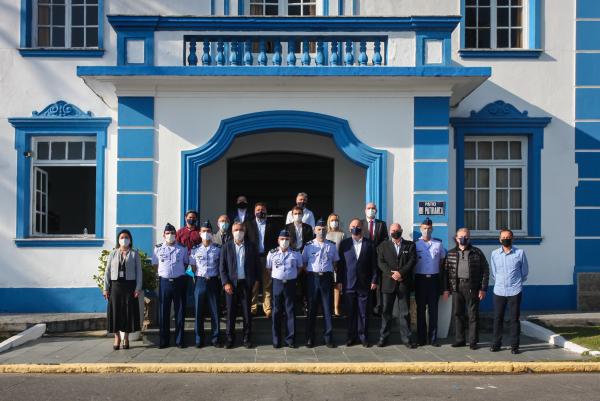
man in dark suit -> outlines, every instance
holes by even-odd
[[[253,217],[251,210],[248,205],[248,201],[246,195],[239,195],[236,200],[236,208],[232,210],[228,213],[229,220],[232,224],[237,221],[244,223],[249,220]]]
[[[376,249],[378,248],[381,243],[388,239],[388,230],[385,221],[376,218],[377,210],[376,203],[368,202],[365,208],[365,219],[361,220],[362,226],[362,232],[364,237],[369,239],[373,242]],[[378,283],[377,289],[371,292],[371,296],[373,301],[373,313],[376,315],[380,315],[382,311],[381,277],[380,276]]]
[[[266,317],[270,318],[272,314],[271,307],[271,287],[272,283],[270,270],[266,269],[266,257],[268,252],[277,246],[277,236],[279,231],[275,228],[273,223],[267,217],[267,207],[265,203],[259,202],[255,204],[254,213],[254,217],[245,221],[246,235],[246,239],[255,245],[260,261],[260,268],[263,290],[263,299],[262,306]],[[255,316],[258,312],[258,300],[259,288],[257,287],[252,291],[251,312]]]
[[[407,317],[409,313],[407,298],[414,269],[417,259],[416,247],[413,242],[402,238],[402,229],[399,223],[395,223],[390,226],[391,240],[382,242],[377,249],[378,266],[382,274],[382,293],[383,297],[382,324],[379,341],[377,346],[382,347],[386,345],[391,331],[394,305],[397,304],[399,313],[398,321],[402,342],[409,348],[415,348],[416,344],[412,340]]]
[[[337,269],[337,284],[341,284],[346,306],[348,323],[347,346],[353,346],[359,339],[364,347],[368,347],[367,310],[369,291],[375,289],[377,285],[378,272],[375,247],[372,241],[362,237],[362,227],[360,219],[354,218],[350,223],[349,229],[352,236],[341,241],[339,249],[339,259]]]
[[[245,233],[243,224],[237,222],[232,226],[233,239],[222,246],[220,261],[220,277],[226,295],[227,317],[225,348],[232,348],[234,340],[234,334],[237,304],[241,302],[243,321],[243,345],[247,348],[251,348],[251,316],[250,307],[252,290],[259,287],[260,268],[258,255],[254,244],[244,240]]]

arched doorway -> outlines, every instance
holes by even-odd
[[[309,208],[315,213],[315,218],[326,217],[334,208],[334,159],[317,155],[288,152],[263,152],[231,158],[227,162],[227,210],[233,210],[235,197],[240,194],[244,194],[252,201],[258,201],[267,202],[269,215],[279,226],[283,226],[287,213],[293,205],[293,200],[299,191],[309,193]]]

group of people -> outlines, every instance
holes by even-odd
[[[368,315],[381,315],[380,335],[376,345],[381,348],[388,344],[396,306],[401,342],[409,348],[426,345],[439,346],[437,327],[439,298],[452,296],[455,331],[454,347],[479,348],[479,304],[486,295],[490,273],[494,279],[494,330],[491,352],[501,350],[504,317],[507,307],[510,324],[510,349],[518,354],[520,332],[519,319],[522,288],[528,274],[527,258],[522,250],[513,246],[513,232],[508,229],[501,230],[499,236],[500,247],[490,254],[490,266],[483,252],[471,244],[469,228],[459,228],[454,238],[455,246],[446,252],[440,240],[433,238],[433,222],[427,217],[420,226],[421,237],[415,242],[402,238],[403,230],[399,223],[388,224],[376,218],[377,206],[369,202],[365,208],[365,218],[352,218],[348,226],[348,235],[341,229],[339,216],[334,213],[315,222],[314,214],[307,208],[308,194],[298,193],[295,206],[288,212],[285,227],[276,227],[267,216],[267,204],[256,202],[252,213],[245,195],[236,198],[236,210],[218,217],[216,233],[208,220],[198,224],[198,212],[188,211],[185,216],[186,225],[178,230],[168,223],[163,232],[164,242],[155,246],[151,262],[159,271],[159,348],[169,347],[171,310],[173,304],[175,316],[175,345],[184,348],[184,313],[189,275],[194,276],[195,322],[195,345],[222,347],[219,320],[220,297],[224,292],[226,308],[225,348],[233,348],[235,340],[235,321],[239,306],[243,319],[242,346],[252,347],[252,316],[258,314],[260,293],[262,288],[262,310],[267,318],[272,318],[272,341],[275,348],[296,346],[296,319],[302,307],[306,307],[306,347],[316,345],[315,324],[319,307],[323,316],[323,341],[327,347],[334,348],[332,317],[341,313],[342,298],[347,322],[347,347],[358,343],[368,348]],[[118,246],[110,254],[105,280],[104,294],[108,301],[108,329],[115,333],[139,330],[139,313],[134,313],[133,306],[141,291],[141,261],[133,246],[131,233],[124,229],[118,236]],[[415,338],[411,331],[409,307],[410,294],[415,291],[417,332]],[[205,336],[203,318],[207,309],[212,320],[210,336]],[[115,350],[120,347],[120,336],[115,334]],[[121,347],[129,348],[126,335]]]

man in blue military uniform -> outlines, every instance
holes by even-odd
[[[446,252],[441,241],[431,237],[433,230],[433,224],[431,219],[427,218],[420,224],[421,237],[416,241],[417,261],[415,268],[415,298],[417,310],[417,324],[418,346],[429,344],[436,347],[440,346],[437,337],[438,305],[439,301],[439,297],[442,292],[444,277],[443,263],[446,256]],[[444,291],[444,298],[447,299],[449,295],[448,291]],[[427,309],[429,326],[428,328],[425,313]]]
[[[186,277],[185,273],[186,267],[189,263],[188,252],[186,247],[176,243],[176,228],[169,223],[166,224],[163,235],[165,243],[156,245],[152,257],[152,265],[158,269],[159,281],[159,327],[160,337],[159,348],[164,348],[169,346],[170,338],[170,316],[171,304],[174,304],[176,324],[175,327],[175,342],[177,346],[181,348],[185,347],[184,338],[184,314],[186,303]]]
[[[302,257],[300,253],[290,248],[290,233],[285,229],[279,233],[278,241],[279,246],[271,250],[267,255],[266,264],[266,268],[271,270],[273,298],[272,310],[273,326],[272,330],[273,334],[273,348],[279,348],[282,346],[281,335],[281,330],[282,316],[285,308],[287,334],[285,338],[285,345],[291,348],[295,348],[295,303],[296,281],[298,273],[302,266]]]
[[[303,251],[303,265],[306,266],[307,275],[308,299],[308,314],[306,335],[307,339],[306,345],[310,348],[314,346],[314,336],[315,322],[319,300],[321,300],[324,318],[324,340],[327,347],[331,348],[335,347],[332,336],[332,291],[334,280],[333,273],[337,262],[339,258],[335,243],[326,239],[326,222],[320,218],[315,227],[315,239],[307,243]],[[337,287],[341,287],[340,283]]]
[[[192,248],[189,261],[195,272],[195,288],[194,292],[195,300],[195,342],[197,349],[203,346],[204,325],[204,313],[207,303],[211,318],[211,344],[216,347],[220,347],[219,335],[220,333],[218,303],[218,299],[221,287],[219,269],[221,246],[212,242],[212,227],[210,221],[205,221],[200,228],[201,243]]]

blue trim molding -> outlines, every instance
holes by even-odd
[[[548,311],[571,310],[575,310],[577,307],[576,302],[577,298],[576,293],[577,292],[576,285],[570,284],[565,285],[524,285],[521,306],[521,310],[535,311],[550,310]],[[493,286],[490,286],[487,292],[488,296],[481,302],[480,307],[482,311],[493,311]]]
[[[517,59],[521,58],[526,59],[539,58],[543,52],[542,45],[542,0],[528,0],[528,13],[529,17],[528,22],[528,30],[529,34],[528,39],[528,47],[521,49],[491,49],[465,48],[465,0],[461,0],[460,6],[461,8],[460,35],[460,48],[458,52],[461,58],[466,59],[479,59],[483,58],[488,59]]]
[[[101,118],[93,117],[91,112],[84,112],[76,106],[64,101],[59,101],[48,106],[40,112],[34,111],[31,117],[23,117],[9,118],[8,120],[15,129],[15,148],[17,152],[17,207],[16,240],[31,238],[30,227],[31,197],[30,193],[31,179],[31,139],[35,136],[92,136],[96,138],[96,193],[95,238],[102,241],[104,234],[104,192],[105,152],[107,137],[107,129],[111,122],[111,118]],[[81,243],[78,239],[71,243],[56,241],[49,239],[45,246],[74,246]],[[19,242],[18,246],[34,246],[37,242]],[[87,244],[91,246],[98,243],[90,242]],[[46,241],[40,237],[39,241]]]
[[[451,32],[436,32],[418,31],[416,34],[416,66],[433,65],[426,62],[426,42],[431,40],[442,41],[442,62],[434,65],[442,65],[447,66],[452,64],[451,56],[452,58],[451,51],[452,51],[451,44]]]
[[[21,0],[20,11],[20,45],[18,51],[24,57],[58,57],[65,58],[69,57],[78,58],[94,58],[103,57],[104,53],[104,0],[98,0],[98,46],[94,48],[47,48],[33,47],[33,8],[35,5],[35,0]]]
[[[464,141],[466,136],[501,136],[505,135],[528,136],[528,195],[527,204],[528,212],[527,237],[517,239],[522,243],[541,243],[541,151],[543,147],[544,128],[551,122],[551,117],[529,117],[527,111],[521,112],[512,105],[499,100],[485,106],[478,112],[472,111],[470,117],[459,117],[449,119],[454,128],[456,157],[456,226],[461,228],[464,224]],[[487,239],[481,238],[479,243],[484,244]]]
[[[63,313],[92,312],[106,312],[106,302],[103,297],[102,293],[98,287],[77,287],[73,288],[0,288],[0,313]]]
[[[378,218],[387,219],[387,151],[370,147],[363,143],[355,136],[346,120],[322,114],[309,112],[286,110],[273,110],[242,115],[223,120],[214,136],[199,148],[182,152],[182,178],[181,217],[187,209],[201,210],[199,196],[202,189],[200,181],[201,169],[222,157],[236,138],[262,132],[276,132],[282,130],[290,131],[300,134],[315,134],[332,138],[338,149],[347,157],[356,164],[366,169],[366,202],[375,202],[378,206]]]

